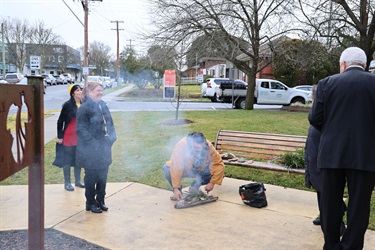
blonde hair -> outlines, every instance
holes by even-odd
[[[98,82],[87,82],[87,83],[84,87],[82,91],[83,97],[83,102],[87,100],[88,93],[92,91],[97,87],[99,86],[102,87],[102,86],[103,85]]]

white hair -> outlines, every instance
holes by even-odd
[[[346,65],[351,65],[355,64],[358,65],[358,64],[363,66],[364,67],[366,66],[367,58],[365,52],[361,49],[357,47],[349,47],[343,51],[340,57],[340,64],[345,61],[348,64]]]

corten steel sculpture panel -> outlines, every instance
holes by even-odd
[[[0,84],[0,181],[1,181],[28,166],[28,185],[29,189],[28,216],[28,249],[44,249],[44,107],[43,100],[44,86],[42,77],[32,76],[28,78],[29,85],[11,84]],[[12,106],[16,107],[15,131],[13,135],[7,125],[9,111]],[[21,115],[27,108],[27,116],[26,121],[21,120]]]
[[[12,175],[25,167],[30,165],[33,161],[34,151],[33,145],[35,140],[33,131],[35,127],[35,121],[34,117],[36,113],[34,109],[34,87],[30,85],[19,85],[7,84],[1,86],[0,99],[1,100],[0,107],[0,132],[1,136],[0,159],[0,181],[1,181]],[[15,139],[10,131],[7,127],[7,120],[9,111],[12,105],[16,105],[17,109],[15,123]],[[21,125],[21,113],[26,104],[28,115],[27,122]],[[14,157],[12,150],[14,141],[16,144],[16,153]]]

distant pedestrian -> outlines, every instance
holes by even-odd
[[[316,96],[309,117],[310,122],[321,134],[318,155],[318,166],[322,176],[321,215],[322,227],[324,235],[324,249],[362,249],[364,245],[364,237],[369,221],[371,196],[375,185],[375,155],[373,151],[375,147],[375,114],[372,109],[375,105],[375,75],[365,71],[366,63],[366,54],[361,48],[351,47],[343,51],[340,58],[340,74],[330,76],[319,81]],[[349,198],[347,216],[347,228],[340,241],[340,225],[342,218],[341,210],[344,190],[347,183]]]
[[[84,182],[86,187],[85,193],[86,201],[86,210],[95,213],[100,213],[109,210],[105,203],[106,187],[108,171],[109,167],[112,162],[112,145],[117,139],[113,121],[109,110],[106,104],[102,99],[103,93],[103,89],[101,84],[97,82],[88,82],[83,90],[84,101],[77,113],[77,132],[78,138],[76,159],[78,166],[85,168]]]
[[[71,98],[63,104],[57,123],[57,133],[58,143],[64,145],[63,150],[63,161],[62,165],[64,177],[64,186],[67,191],[74,191],[74,188],[71,184],[70,174],[72,165],[74,168],[75,186],[83,188],[85,187],[81,180],[81,167],[77,166],[75,162],[77,140],[76,127],[76,115],[78,107],[81,105],[82,91],[81,87],[78,85],[69,85],[68,92]]]

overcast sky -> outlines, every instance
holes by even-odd
[[[98,41],[110,46],[114,55],[116,54],[117,38],[116,27],[116,23],[111,23],[111,21],[121,21],[124,23],[119,23],[119,29],[124,29],[119,32],[120,46],[120,52],[127,46],[131,45],[136,49],[137,53],[147,53],[147,48],[139,35],[140,31],[147,29],[149,24],[147,2],[146,0],[103,0],[102,2],[98,1],[89,1],[89,7],[90,11],[88,24],[89,30],[89,42]],[[55,33],[62,37],[66,44],[76,49],[84,45],[84,29],[82,25],[66,5],[66,3],[84,24],[84,14],[82,5],[80,0],[0,0],[0,13],[1,17],[8,17],[28,20],[31,23],[38,21],[44,21],[46,28],[52,28]]]

